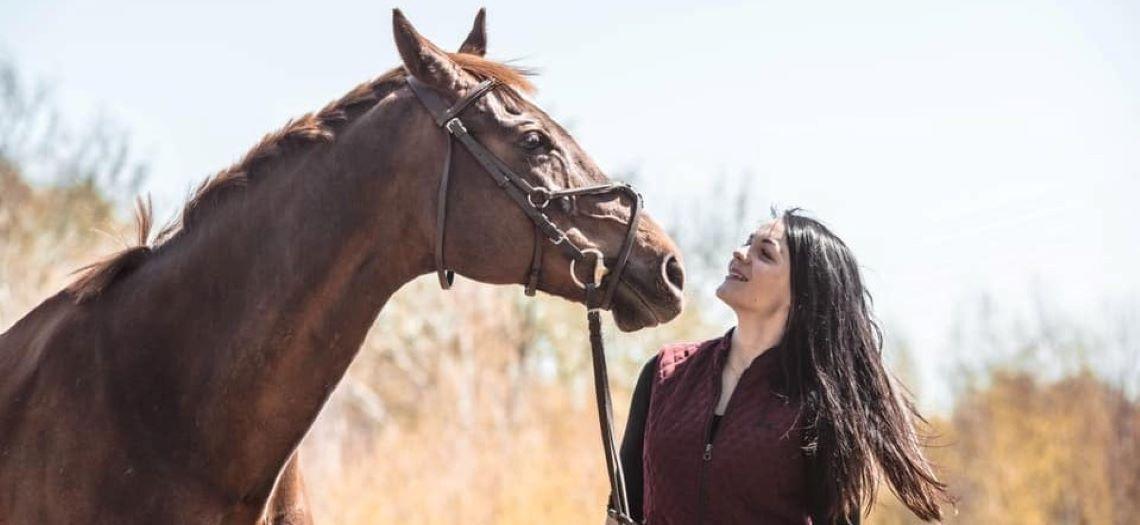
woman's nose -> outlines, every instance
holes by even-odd
[[[733,250],[733,258],[744,262],[747,258],[746,253],[742,250],[746,249],[743,247],[739,247]]]

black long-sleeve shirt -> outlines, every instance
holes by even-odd
[[[644,366],[640,373],[632,396],[630,409],[619,452],[625,477],[632,517],[639,522],[643,519],[643,461],[642,457],[645,427],[649,406],[654,373],[657,368],[658,356],[654,355]]]

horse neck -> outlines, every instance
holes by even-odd
[[[126,360],[120,377],[143,378],[126,386],[150,404],[156,396],[170,402],[177,421],[149,421],[150,426],[166,426],[170,436],[163,444],[184,450],[205,472],[196,473],[244,497],[267,497],[278,470],[304,435],[361,346],[365,334],[390,296],[406,282],[430,269],[429,242],[415,233],[426,209],[419,185],[400,180],[409,171],[396,157],[398,124],[391,122],[354,131],[354,122],[335,141],[274,160],[240,193],[217,205],[211,214],[163,248],[130,279],[130,300],[140,316],[120,332],[130,347],[151,349],[152,354]],[[352,160],[361,153],[362,133],[368,132],[368,159]],[[377,153],[376,144],[391,144]]]

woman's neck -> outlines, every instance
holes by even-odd
[[[738,371],[742,371],[748,367],[752,361],[779,343],[784,334],[788,313],[787,307],[768,313],[737,312],[737,324],[732,334],[727,366]]]

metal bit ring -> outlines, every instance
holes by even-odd
[[[583,255],[592,254],[595,261],[593,278],[594,280],[592,284],[599,285],[608,271],[604,263],[604,254],[599,250],[592,248],[582,250]],[[573,281],[580,288],[585,289],[587,285],[577,278],[575,265],[576,260],[571,258],[570,265],[570,274]]]

